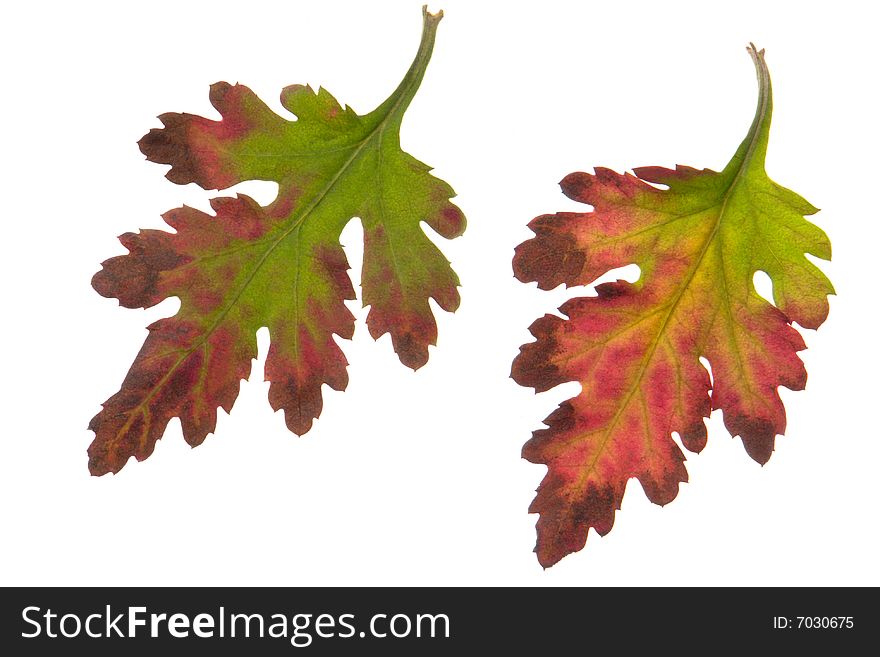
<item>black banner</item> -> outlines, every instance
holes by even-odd
[[[120,655],[131,649],[161,649],[163,655],[192,655],[194,650],[215,650],[228,645],[254,655],[311,654],[361,654],[365,650],[385,655],[447,655],[462,649],[516,650],[516,654],[570,648],[585,652],[609,648],[629,654],[636,648],[672,654],[704,653],[717,649],[788,649],[801,648],[843,650],[875,644],[878,637],[878,606],[874,589],[699,589],[610,589],[312,588],[211,588],[189,589],[155,588],[23,588],[2,590],[0,646],[6,654],[62,654],[61,650],[82,649],[86,655]]]

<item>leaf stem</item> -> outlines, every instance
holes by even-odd
[[[747,135],[722,173],[738,177],[739,172],[749,169],[754,161],[763,173],[769,136],[772,112],[772,89],[769,72],[765,59],[763,49],[758,50],[754,44],[750,43],[747,49],[755,65],[759,88],[758,101],[754,117]]]
[[[387,127],[399,127],[404,113],[414,97],[419,88],[432,55],[435,41],[437,27],[443,16],[443,11],[439,10],[436,14],[429,13],[425,4],[422,8],[423,18],[423,29],[418,50],[412,63],[397,88],[381,105],[364,117],[365,121],[376,118],[383,121]]]

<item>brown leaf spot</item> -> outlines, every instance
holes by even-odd
[[[685,448],[694,453],[700,453],[705,447],[707,443],[707,430],[704,421],[701,420],[685,430],[680,432],[680,437]]]
[[[521,244],[516,248],[513,262],[514,276],[522,282],[537,282],[540,289],[550,290],[561,284],[576,285],[584,268],[586,257],[585,252],[581,250],[573,236],[567,233],[562,233],[536,228],[536,237]]]
[[[730,418],[725,417],[725,425],[732,435],[741,437],[745,450],[751,458],[762,465],[769,460],[774,450],[776,430],[770,421],[760,418],[749,417],[742,415],[737,415]]]
[[[192,120],[197,118],[187,114],[167,113],[159,117],[165,127],[160,129],[151,129],[137,144],[149,161],[172,166],[165,176],[172,182],[183,185],[191,182],[210,187],[194,152],[189,146],[189,130]]]
[[[111,258],[102,263],[102,269],[94,275],[91,282],[94,289],[104,297],[117,298],[122,306],[129,308],[150,307],[168,296],[157,288],[161,272],[171,270],[187,262],[190,259],[177,253],[171,248],[167,232],[149,230],[138,234],[128,233],[121,236],[119,241],[130,250],[128,255]]]

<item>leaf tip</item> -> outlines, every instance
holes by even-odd
[[[414,340],[412,336],[406,335],[394,340],[394,349],[403,365],[411,369],[415,372],[427,364],[429,358],[428,345]]]
[[[737,414],[730,418],[725,417],[725,425],[732,436],[740,436],[747,455],[762,466],[768,462],[775,448],[775,438],[777,434],[777,429],[772,422],[766,419],[751,417],[741,414]]]
[[[116,475],[127,462],[127,458],[120,462],[109,457],[106,450],[94,449],[94,442],[88,451],[88,469],[91,476],[96,477],[101,477],[108,474]],[[90,423],[89,430],[95,432],[97,438],[98,428]]]

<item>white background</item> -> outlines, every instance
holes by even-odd
[[[246,83],[279,112],[278,92],[289,83],[321,85],[362,114],[391,93],[415,54],[421,27],[420,2],[249,2],[13,3],[2,19],[2,254],[0,509],[1,584],[220,585],[478,585],[879,584],[877,354],[878,153],[876,10],[872,3],[476,2],[445,0],[433,62],[402,127],[402,146],[452,184],[470,224],[464,237],[441,245],[463,280],[460,312],[439,315],[440,338],[427,366],[415,374],[397,363],[387,336],[374,343],[363,326],[365,311],[351,302],[359,322],[353,342],[344,342],[352,380],[346,393],[325,390],[325,412],[308,435],[297,439],[268,405],[261,371],[267,341],[230,417],[221,411],[216,434],[195,450],[185,444],[175,419],[147,462],[130,462],[119,475],[94,478],[87,473],[88,421],[118,388],[152,321],[175,311],[174,299],[147,311],[127,310],[93,292],[88,281],[103,259],[125,252],[114,236],[137,228],[162,227],[160,213],[185,203],[207,210],[211,193],[165,181],[165,167],[144,161],[135,143],[165,111],[185,111],[212,116],[207,85],[218,80]],[[838,288],[826,326],[806,333],[807,391],[783,393],[789,427],[767,467],[757,466],[713,414],[707,450],[687,457],[691,481],[665,509],[651,504],[632,481],[612,532],[545,572],[532,555],[535,517],[525,512],[545,469],[519,459],[521,445],[549,412],[578,389],[575,383],[538,396],[508,379],[510,364],[534,319],[584,290],[541,292],[512,279],[512,248],[530,235],[525,224],[537,214],[578,207],[559,193],[557,181],[570,171],[651,165],[722,168],[748,130],[757,97],[756,78],[745,47],[750,40],[767,50],[776,103],[767,168],[771,176],[824,210],[814,219],[833,239],[834,263],[821,265]],[[361,257],[361,227],[354,220],[343,235],[356,283]],[[268,202],[272,186],[265,183],[237,187]]]

